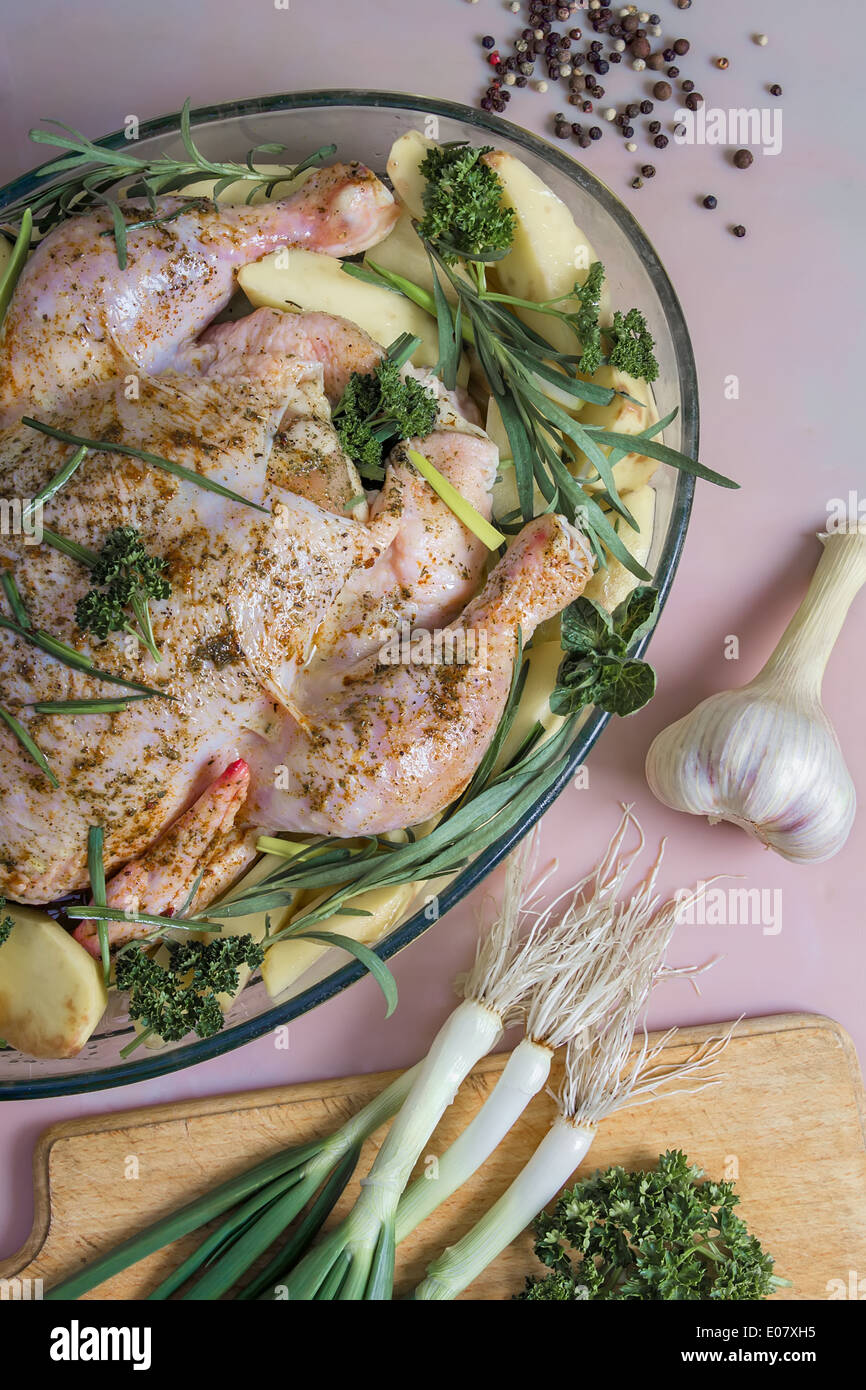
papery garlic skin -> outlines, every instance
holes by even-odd
[[[655,737],[646,759],[646,779],[657,798],[674,809],[734,823],[792,862],[823,862],[839,852],[848,838],[856,812],[856,792],[832,726],[821,704],[821,685],[826,664],[853,598],[866,581],[866,531],[856,526],[820,537],[825,547],[806,595],[763,670],[748,686],[714,695]]]
[[[658,735],[649,749],[646,765],[647,782],[656,797],[675,810],[706,816],[712,824],[720,820],[733,822],[790,861],[818,863],[831,858],[842,848],[851,830],[856,810],[856,793],[834,732],[823,710],[807,712],[781,703],[758,684],[712,696]]]

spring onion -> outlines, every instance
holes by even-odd
[[[226,1256],[246,1225],[264,1213],[269,1203],[291,1189],[296,1206],[295,1215],[300,1213],[313,1187],[312,1178],[324,1183],[357,1147],[394,1113],[410,1090],[417,1073],[417,1067],[401,1075],[330,1136],[275,1155],[222,1184],[140,1232],[45,1293],[47,1301],[75,1300],[131,1265],[229,1212],[227,1220],[201,1243],[195,1252],[150,1295],[156,1302],[166,1298],[192,1276],[206,1260],[220,1252]],[[292,1201],[287,1199],[281,1213],[286,1222],[292,1219]]]

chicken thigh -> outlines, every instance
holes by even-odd
[[[194,338],[231,299],[237,267],[283,245],[351,256],[376,243],[388,232],[398,214],[393,198],[376,177],[361,164],[338,164],[313,172],[299,190],[284,200],[255,207],[216,207],[178,198],[160,199],[161,213],[186,209],[166,223],[128,232],[128,266],[119,269],[108,209],[65,221],[39,244],[23,271],[5,321],[0,356],[0,427],[29,412],[53,408],[80,388],[140,369],[150,375],[167,371],[180,347]],[[127,223],[146,222],[153,214],[145,200],[128,200],[121,205]]]

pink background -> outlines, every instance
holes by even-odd
[[[567,791],[543,822],[542,858],[558,857],[563,888],[593,865],[619,815],[618,802],[632,801],[652,844],[670,835],[661,886],[670,890],[717,873],[742,874],[741,886],[782,890],[782,931],[769,937],[758,926],[682,927],[673,944],[675,964],[723,955],[696,995],[681,981],[657,992],[652,1023],[686,1023],[789,1010],[824,1012],[841,1021],[863,1048],[863,820],[859,820],[846,849],[828,865],[792,867],[728,826],[715,827],[665,810],[649,794],[641,769],[655,732],[716,689],[745,682],[757,671],[800,598],[815,563],[828,500],[862,487],[862,383],[857,352],[866,314],[863,270],[864,140],[859,116],[861,4],[840,0],[832,6],[833,24],[817,34],[806,0],[699,0],[683,15],[667,0],[655,0],[666,30],[689,38],[693,52],[680,64],[712,106],[773,105],[766,84],[783,85],[784,145],[778,158],[757,156],[752,170],[737,172],[719,147],[626,150],[611,132],[584,157],[641,219],[678,289],[692,334],[700,374],[704,462],[742,481],[740,493],[700,485],[684,559],[651,651],[660,691],[648,710],[610,730],[590,758],[590,789]],[[144,6],[115,0],[30,0],[23,6],[5,5],[0,35],[0,182],[37,163],[25,130],[55,116],[95,136],[117,128],[130,112],[144,120],[178,109],[188,94],[197,105],[298,88],[380,87],[475,102],[488,72],[476,40],[487,31],[503,42],[517,24],[499,0],[326,0],[291,0],[287,13],[268,0],[151,0]],[[290,1051],[277,1051],[270,1036],[214,1062],[153,1082],[81,1097],[0,1106],[0,1257],[24,1241],[31,1222],[30,1158],[36,1135],[56,1120],[197,1096],[409,1064],[424,1050],[450,1005],[452,977],[471,957],[478,893],[393,963],[402,1003],[385,1025],[381,997],[369,979],[292,1026]],[[863,723],[865,598],[859,597],[836,650],[825,682],[825,700],[861,794],[866,783]],[[527,89],[512,98],[511,118],[544,135],[562,99]],[[650,156],[659,175],[637,192],[628,187],[635,165]],[[726,635],[739,636],[740,661],[723,659]],[[739,400],[725,400],[724,380],[739,377]],[[748,239],[736,240],[726,229],[737,221],[748,226]],[[613,99],[633,87],[623,76],[610,86]],[[715,213],[699,206],[707,191],[720,199]],[[726,73],[711,65],[718,53],[731,59]],[[761,29],[771,40],[763,49],[750,40]]]

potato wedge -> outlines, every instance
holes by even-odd
[[[316,930],[338,933],[370,946],[377,944],[401,919],[416,893],[419,885],[408,884],[372,889],[349,900],[347,906],[370,913],[364,917],[338,913],[317,924]],[[282,995],[331,948],[318,941],[287,939],[271,946],[266,953],[262,973],[268,993],[275,999]],[[305,911],[327,896],[323,893],[300,911]]]
[[[569,209],[531,169],[513,156],[494,150],[485,159],[499,176],[504,188],[503,201],[516,212],[514,238],[510,252],[491,268],[490,276],[503,292],[528,300],[543,301],[567,294],[576,281],[583,285],[591,266],[598,258],[594,249],[577,225]],[[559,350],[570,353],[575,351],[575,336],[570,328],[550,316],[519,309],[518,315]],[[605,285],[601,301],[602,320],[609,312],[609,296]],[[564,301],[562,307],[568,309],[575,301]]]
[[[0,1036],[27,1055],[39,1058],[63,1058],[75,1056],[87,1042],[105,1011],[107,1000],[101,965],[79,943],[47,914],[37,909],[10,904],[7,909],[15,924],[6,942],[0,948]]]
[[[621,517],[617,517],[616,530],[630,554],[642,565],[646,562],[651,546],[656,498],[654,490],[646,485],[628,495],[628,506],[638,524],[635,530]],[[610,558],[607,568],[597,570],[587,585],[584,594],[611,612],[641,581],[619,560]]]
[[[428,257],[421,241],[413,227],[411,212],[403,208],[393,228],[386,238],[366,253],[365,262],[381,267],[403,277],[431,293],[433,289],[433,276]],[[439,272],[438,277],[449,303],[456,303],[457,294],[448,277]]]
[[[426,181],[419,171],[419,167],[428,151],[436,147],[436,142],[423,136],[419,131],[412,130],[399,137],[392,146],[387,163],[386,171],[397,196],[414,218],[419,219],[424,216],[423,193]]]
[[[255,307],[264,305],[285,311],[316,310],[345,317],[358,325],[378,343],[386,347],[403,333],[415,334],[422,340],[412,359],[418,366],[433,366],[439,358],[436,320],[401,295],[355,279],[343,272],[340,260],[327,255],[300,249],[282,249],[241,268],[238,275],[239,285]],[[462,386],[468,379],[468,363],[464,358],[457,379]]]

